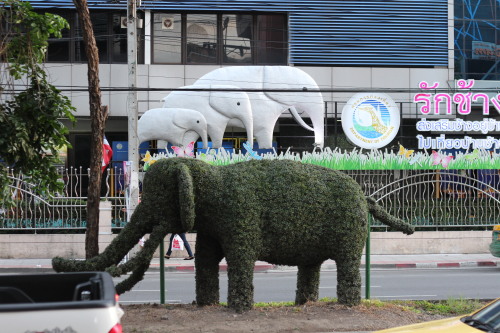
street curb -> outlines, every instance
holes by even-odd
[[[446,262],[408,262],[386,263],[372,263],[369,268],[378,269],[394,269],[417,268],[452,268],[475,267],[500,267],[500,261],[492,261],[487,260],[483,261]],[[31,273],[53,273],[55,272],[50,265],[5,265],[0,267],[0,273],[14,273],[18,272]],[[254,267],[254,272],[289,272],[298,270],[296,266],[290,266],[267,264],[256,264]],[[190,265],[181,265],[170,264],[165,266],[165,272],[191,272],[195,271],[194,264]],[[324,263],[321,268],[322,271],[331,270],[337,270],[335,263]],[[150,265],[149,271],[160,271],[160,265],[155,263]],[[228,267],[227,263],[223,263],[219,265],[219,272],[227,272]],[[361,264],[360,269],[366,269],[366,264]]]
[[[375,264],[370,265],[371,268],[432,268],[453,268],[476,267],[489,267],[496,266],[500,267],[500,262],[494,261],[467,261],[463,262],[428,262],[406,263]],[[363,268],[366,268],[365,264],[360,266]]]
[[[175,265],[167,265],[169,266],[165,266],[165,271],[176,272],[191,272],[195,270],[195,269],[194,265],[187,266],[185,265],[173,266]],[[254,266],[254,272],[259,272],[266,271],[274,269],[275,265],[269,264],[260,264]],[[219,267],[219,271],[222,272],[227,272],[228,265],[226,264],[220,264]],[[149,270],[160,270],[160,268],[158,264],[155,264],[151,265]]]
[[[489,267],[496,266],[500,267],[500,262],[492,261],[467,261],[463,262],[430,262],[408,263],[375,263],[370,265],[370,268],[389,268],[393,269],[412,268],[449,268],[472,267]],[[254,272],[282,272],[297,271],[297,266],[290,266],[266,264],[256,264],[254,267]],[[176,272],[191,272],[195,270],[194,264],[190,266],[180,265],[178,266],[170,265],[165,267],[165,271]],[[323,264],[321,270],[336,270],[336,264]],[[219,264],[219,272],[227,272],[227,264]],[[155,264],[150,267],[150,270],[159,270],[159,264]],[[364,264],[360,265],[360,269],[366,269],[366,265]]]

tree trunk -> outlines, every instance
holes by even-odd
[[[99,79],[99,56],[89,12],[88,7],[87,0],[73,0],[77,10],[83,34],[83,40],[88,61],[88,78],[89,100],[91,123],[91,149],[89,179],[87,202],[87,225],[85,246],[86,258],[89,259],[98,255],[99,251],[98,241],[99,219],[99,208],[101,183],[102,147],[105,123],[108,112],[107,107],[101,105],[101,93]]]

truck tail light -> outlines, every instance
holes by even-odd
[[[123,333],[122,326],[119,322],[118,324],[117,324],[112,328],[111,329],[109,332],[110,333]]]

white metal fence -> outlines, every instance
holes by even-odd
[[[459,227],[474,227],[481,226],[488,227],[500,223],[500,175],[498,170],[375,170],[373,171],[359,171],[349,172],[362,186],[366,194],[373,197],[392,214],[401,218],[416,226],[433,229]],[[383,225],[375,223],[374,227],[382,227]]]
[[[488,227],[500,223],[500,175],[498,170],[365,170],[361,171],[345,171],[361,185],[366,195],[372,196],[393,214],[416,226],[430,229],[464,227]],[[42,230],[64,229],[81,230],[86,229],[86,192],[88,181],[88,171],[81,168],[59,169],[64,188],[63,193],[38,193],[36,184],[11,170],[9,172],[11,194],[16,204],[11,208],[0,203],[0,230],[23,230],[35,232]],[[112,228],[122,228],[126,223],[126,217],[124,191],[124,176],[122,168],[109,169],[103,178],[102,197],[112,202]],[[384,228],[384,226],[375,222],[373,228]]]
[[[36,184],[31,183],[29,179],[11,169],[8,170],[9,174],[11,195],[15,205],[11,207],[0,203],[0,230],[31,230],[35,232],[39,230],[62,229],[86,229],[86,213],[88,177],[89,170],[81,168],[59,168],[60,181],[64,183],[63,193],[40,193]],[[123,170],[119,168],[108,169],[103,178],[102,198],[112,202],[112,227],[121,228],[126,224],[126,217],[124,191],[124,179]]]

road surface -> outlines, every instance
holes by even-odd
[[[402,269],[371,269],[371,298],[383,300],[405,299],[418,300],[439,300],[452,298],[489,299],[500,297],[500,267],[474,267],[474,268]],[[296,278],[296,271],[271,271],[264,273],[254,273],[254,302],[291,301],[295,300]],[[166,292],[165,297],[166,303],[178,303],[187,304],[195,300],[195,280],[193,272],[166,272]],[[159,271],[146,273],[145,279],[138,284],[130,291],[120,296],[120,302],[124,304],[141,303],[160,303],[160,292]],[[321,271],[320,297],[336,297],[336,270]],[[220,302],[227,302],[227,273],[220,272]],[[363,286],[362,295],[365,296],[364,270],[362,270]],[[124,277],[115,279],[115,283],[121,281]]]

